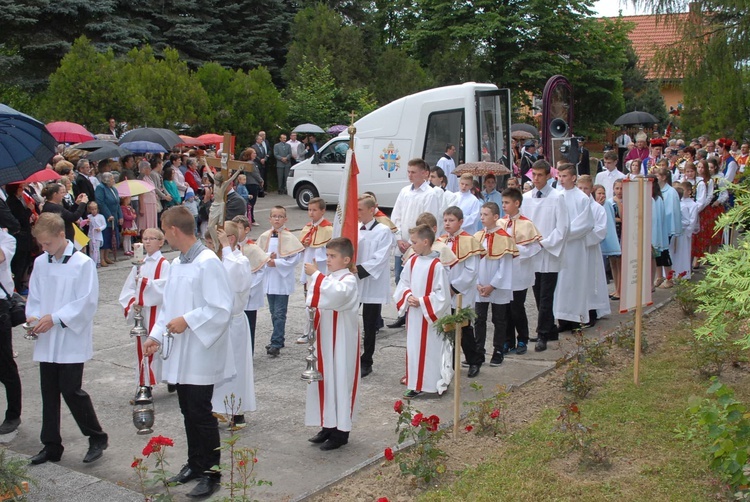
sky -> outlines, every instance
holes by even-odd
[[[597,0],[594,5],[595,16],[610,17],[617,16],[622,9],[622,15],[633,15],[643,13],[641,12],[637,12],[633,5],[632,0]]]

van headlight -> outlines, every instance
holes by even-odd
[[[288,174],[288,178],[294,177],[294,170],[293,168],[291,169],[290,170]]]

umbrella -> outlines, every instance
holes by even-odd
[[[494,162],[481,162],[471,162],[460,165],[453,172],[454,174],[459,175],[466,173],[478,176],[484,176],[490,173],[497,175],[504,175],[511,174],[510,170],[503,164]]]
[[[167,151],[183,141],[177,134],[170,130],[161,128],[141,128],[131,130],[123,134],[119,142],[122,147],[126,143],[131,143],[137,141],[146,141],[159,144]],[[132,150],[129,146],[128,148]]]
[[[204,134],[198,137],[196,140],[201,141],[200,145],[211,145],[215,144],[219,145],[223,144],[224,136],[219,134],[207,133],[209,134]]]
[[[348,130],[348,126],[344,125],[332,125],[326,132],[329,134],[333,135],[337,135],[344,131]]]
[[[305,123],[306,124],[301,124],[294,128],[292,132],[302,133],[319,134],[324,134],[325,132],[324,130],[315,124]]]
[[[81,150],[94,151],[101,148],[113,147],[117,146],[116,142],[109,141],[105,140],[93,140],[89,141],[86,141],[72,146],[76,149]]]
[[[156,190],[154,186],[140,180],[126,180],[116,184],[115,187],[117,190],[120,197],[131,197]]]
[[[640,111],[632,111],[634,112],[629,112],[622,115],[614,122],[614,125],[627,125],[650,124],[655,124],[659,122],[652,114],[646,112]]]
[[[511,132],[522,131],[532,134],[535,137],[539,137],[539,133],[536,127],[532,125],[528,124],[520,123],[516,123],[511,125]]]
[[[88,154],[86,158],[91,161],[100,161],[105,159],[120,158],[132,154],[133,152],[127,148],[118,146],[112,143],[110,146],[102,147]]]
[[[183,141],[176,146],[200,146],[205,144],[205,143],[198,139],[190,136],[184,135],[179,135],[180,139]]]
[[[518,141],[530,139],[534,138],[533,134],[530,133],[522,130],[512,131],[511,136],[512,138]]]
[[[15,110],[3,104],[0,104],[0,185],[21,181],[44,167],[54,155],[57,142],[42,123],[31,117]]]
[[[49,181],[57,180],[61,179],[61,175],[52,169],[43,169],[36,172],[24,180],[24,183],[44,182]]]
[[[60,121],[47,124],[47,129],[58,142],[63,143],[78,143],[95,139],[94,135],[87,131],[82,125],[71,122]]]
[[[120,142],[120,146],[125,148],[129,150],[134,153],[166,153],[168,150],[160,143],[143,140],[137,141]]]

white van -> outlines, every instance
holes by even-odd
[[[406,171],[408,159],[423,157],[431,167],[443,156],[447,145],[456,145],[455,164],[482,160],[497,161],[508,159],[510,140],[510,91],[493,85],[470,82],[459,85],[431,89],[401,98],[378,109],[356,121],[355,152],[360,173],[358,178],[359,190],[375,192],[380,206],[393,207],[399,192],[408,182]],[[323,145],[313,157],[297,164],[290,170],[287,185],[300,208],[306,209],[310,198],[321,196],[328,204],[337,204],[349,141],[348,133],[344,132]]]

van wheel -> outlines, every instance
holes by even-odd
[[[318,197],[318,193],[314,186],[310,184],[303,184],[297,191],[295,197],[299,208],[303,210],[307,210],[310,200],[316,197]]]

